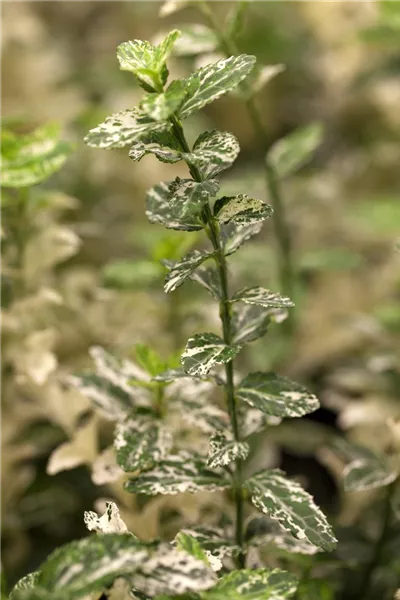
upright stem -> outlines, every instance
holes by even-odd
[[[242,90],[247,94],[246,107],[257,138],[264,154],[264,171],[267,190],[274,210],[274,215],[272,219],[278,252],[278,265],[280,284],[283,293],[293,299],[294,295],[295,272],[294,270],[291,238],[286,216],[281,187],[274,168],[267,155],[270,145],[269,137],[262,120],[260,112],[250,91],[247,82],[245,81],[241,84]],[[219,39],[221,49],[228,56],[238,54],[238,50],[234,41],[225,35],[208,2],[202,0],[199,4],[201,10],[208,20],[211,27]],[[290,317],[283,322],[283,326],[289,334],[293,329],[294,313],[292,312]]]
[[[224,344],[231,345],[231,306],[229,296],[227,265],[218,222],[213,216],[209,204],[206,202],[203,214],[206,225],[206,231],[215,252],[215,260],[218,272],[221,292],[219,311],[223,332]],[[242,479],[242,461],[238,459],[235,463],[235,496],[236,510],[235,537],[236,543],[241,550],[238,559],[238,568],[243,568],[245,564],[245,556],[243,548],[244,542],[244,521]],[[240,441],[240,434],[237,416],[233,375],[234,371],[233,360],[225,364],[226,386],[226,400],[233,434],[236,441]],[[190,152],[181,124],[174,115],[171,120],[175,136],[184,152]],[[194,180],[198,182],[203,182],[201,174],[195,166],[187,162],[189,170]]]

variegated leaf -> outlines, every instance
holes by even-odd
[[[221,561],[226,557],[236,556],[240,551],[239,547],[228,537],[225,535],[223,530],[219,528],[213,527],[194,526],[193,528],[185,529],[181,532],[186,534],[197,540],[201,547],[207,554]]]
[[[212,333],[201,333],[194,336],[188,340],[185,350],[181,358],[182,365],[185,371],[191,375],[196,375],[203,376],[207,374],[214,365],[230,362],[236,356],[240,350],[242,346],[230,346],[224,343],[220,337]]]
[[[186,492],[195,493],[199,491],[217,491],[230,487],[231,482],[217,473],[208,469],[205,461],[201,456],[187,452],[182,452],[178,455],[172,456],[158,464],[155,468],[144,473],[126,483],[125,487],[128,492],[150,495],[167,494],[176,494]]]
[[[206,266],[201,266],[189,276],[192,280],[198,283],[208,291],[211,293],[213,297],[219,300],[221,296],[220,284],[218,275],[215,268]]]
[[[26,575],[19,580],[12,589],[9,596],[9,600],[18,600],[21,596],[23,599],[26,595],[29,599],[29,595],[27,592],[36,588],[39,580],[40,573],[39,571],[35,571]]]
[[[140,105],[141,110],[151,118],[156,121],[165,121],[174,113],[178,110],[186,94],[183,83],[179,80],[172,83],[164,93],[154,93],[150,94],[143,99]]]
[[[268,427],[274,427],[282,423],[282,418],[266,414],[255,408],[253,408],[246,404],[238,405],[238,418],[240,426],[241,437],[244,439],[254,434],[262,431]]]
[[[288,298],[264,288],[260,287],[248,287],[240,290],[233,295],[231,301],[241,301],[249,304],[253,304],[270,308],[284,308],[293,307],[294,303]]]
[[[259,222],[245,226],[231,223],[227,225],[223,225],[221,229],[224,245],[224,249],[227,257],[237,251],[243,244],[261,231],[264,222]]]
[[[251,198],[244,194],[240,194],[232,197],[223,197],[218,199],[214,205],[214,216],[222,223],[228,223],[232,222],[241,225],[250,225],[264,220],[272,216],[273,210],[271,206],[257,199]]]
[[[177,368],[175,369],[168,369],[156,375],[153,379],[159,382],[170,383],[180,379],[191,377],[181,368]]]
[[[319,408],[319,402],[315,395],[309,392],[301,385],[285,377],[277,375],[271,372],[256,372],[250,374],[243,379],[236,389],[236,397],[246,402],[251,406],[257,408],[263,412],[278,417],[300,417],[306,414],[313,412]]]
[[[93,147],[106,149],[121,148],[132,144],[136,141],[140,140],[142,136],[155,131],[167,131],[171,128],[169,124],[154,121],[136,109],[132,109],[113,114],[112,116],[106,118],[104,122],[89,131],[84,140],[87,145]]]
[[[195,250],[188,254],[179,261],[168,264],[169,271],[166,276],[165,281],[164,290],[167,294],[178,288],[204,261],[213,256],[213,254],[209,252]]]
[[[233,343],[238,344],[244,344],[255,340],[266,334],[269,325],[271,321],[271,309],[255,305],[243,304],[234,310],[231,321],[231,330]]]
[[[214,130],[214,131],[202,133],[197,139],[193,146],[193,150],[185,155],[185,159],[198,168],[204,178],[209,179],[214,177],[222,171],[230,167],[239,154],[240,148],[237,138],[231,133]]]
[[[320,123],[313,123],[313,124],[300,128],[287,136],[277,141],[272,147],[268,155],[268,160],[273,166],[280,177],[285,177],[294,172],[309,161],[316,149],[322,143],[323,130]]]
[[[119,466],[126,472],[130,472],[152,468],[156,464],[167,457],[173,443],[171,432],[164,426],[165,425],[150,414],[143,415],[135,414],[118,423],[115,431],[114,446]]]
[[[293,598],[297,588],[298,582],[297,578],[288,572],[277,569],[242,569],[244,570],[234,571],[223,576],[214,587],[202,595],[203,600],[283,600]]]
[[[334,536],[332,529],[323,513],[315,504],[311,495],[304,490],[299,483],[287,478],[284,472],[278,469],[258,472],[245,482],[245,486],[249,491],[252,503],[262,512],[274,519],[278,520],[281,526],[292,533],[298,540],[307,539],[313,544],[327,551],[333,550],[337,541]]]
[[[202,182],[196,182],[191,179],[180,179],[178,176],[174,181],[169,184],[169,188],[171,196],[171,203],[187,204],[197,206],[203,206],[208,201],[210,197],[214,196],[218,193],[219,187],[218,181],[214,179]]]
[[[222,569],[223,565],[222,561],[218,558],[213,556],[209,551],[204,550],[196,538],[184,531],[180,531],[174,539],[177,548],[185,551],[195,557],[201,560],[210,567],[212,571],[216,572]]]
[[[189,231],[197,231],[204,227],[200,217],[201,206],[198,204],[195,205],[182,202],[174,202],[169,183],[163,182],[155,186],[148,191],[146,199],[147,208],[146,215],[151,223],[159,223],[170,229]]]
[[[249,454],[250,448],[247,442],[242,442],[234,440],[227,432],[216,432],[210,439],[207,463],[209,467],[214,468],[227,465],[237,460],[245,460]]]
[[[181,153],[175,138],[171,133],[172,132],[165,130],[167,131],[153,132],[142,136],[141,140],[134,143],[129,152],[129,156],[132,160],[139,161],[147,154],[154,154],[161,162],[170,163],[178,162],[181,158]]]
[[[114,502],[106,502],[106,512],[100,517],[94,511],[84,511],[84,521],[89,531],[94,531],[106,534],[121,533],[128,532],[127,526],[120,516],[119,510],[117,506]]]
[[[199,54],[213,52],[218,47],[219,43],[215,32],[210,28],[201,24],[185,24],[180,27],[181,35],[174,47],[174,54],[178,56],[195,56]]]
[[[179,112],[179,118],[186,118],[194,112],[199,110],[222,95],[230,91],[239,85],[251,71],[256,61],[255,56],[242,55],[220,60],[216,63],[205,66],[193,73],[186,81],[186,86],[187,94]]]
[[[292,534],[281,527],[277,521],[263,517],[254,517],[248,524],[246,534],[248,547],[254,546],[258,547],[266,545],[271,545],[276,547],[280,550],[294,554],[301,554],[310,556],[315,554],[321,552],[321,549],[311,543],[306,539],[297,539]]]
[[[181,411],[182,417],[191,427],[195,427],[207,434],[212,434],[217,431],[223,431],[229,426],[229,417],[227,413],[215,405],[211,403],[209,399],[206,401],[200,396],[190,398],[184,397],[182,398],[178,407]]]

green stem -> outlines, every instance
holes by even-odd
[[[221,292],[219,311],[223,332],[224,344],[231,345],[231,306],[229,295],[227,265],[218,222],[213,216],[208,202],[204,208],[203,218],[206,224],[206,232],[213,246],[220,284]],[[238,568],[243,568],[245,564],[244,541],[244,521],[242,479],[242,462],[238,459],[235,464],[235,501],[236,507],[235,540],[241,551],[238,557]],[[240,435],[236,409],[235,392],[233,376],[234,372],[233,361],[225,364],[226,386],[226,398],[233,434],[236,441],[240,441]],[[171,121],[176,138],[179,142],[183,151],[187,153],[190,152],[181,123],[174,115]],[[194,180],[201,183],[203,179],[199,170],[187,161],[188,168]]]
[[[266,185],[269,197],[274,210],[273,223],[275,237],[277,244],[279,278],[282,292],[293,300],[295,292],[294,286],[295,276],[290,230],[288,225],[281,187],[274,168],[268,158],[268,152],[270,145],[269,137],[254,99],[250,92],[248,84],[245,80],[240,86],[247,96],[246,107],[253,126],[254,131],[264,154],[264,169]],[[235,41],[225,35],[208,2],[202,0],[199,5],[202,12],[208,20],[218,39],[221,47],[226,56],[239,54]],[[292,311],[290,317],[283,322],[283,326],[287,333],[293,332],[294,322],[294,312]]]

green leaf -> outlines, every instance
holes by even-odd
[[[185,81],[186,85],[187,94],[179,112],[179,117],[183,119],[202,108],[222,95],[230,91],[239,85],[251,71],[256,61],[256,57],[244,55],[234,56],[219,61],[201,68],[195,72]]]
[[[197,139],[194,144],[192,152],[185,155],[185,159],[198,168],[204,178],[209,179],[214,177],[222,171],[230,167],[239,154],[240,148],[237,138],[231,133],[214,130],[202,133]]]
[[[188,340],[186,347],[181,359],[182,365],[185,371],[191,375],[198,375],[203,376],[207,374],[214,365],[230,362],[237,355],[242,346],[227,346],[220,337],[212,333],[203,333],[197,334]]]
[[[234,571],[222,577],[215,586],[201,595],[203,600],[282,600],[293,598],[297,588],[298,583],[297,578],[285,571],[278,569],[245,569],[247,570]]]
[[[130,472],[149,469],[167,457],[173,442],[170,430],[167,428],[151,414],[144,415],[136,414],[117,424],[115,432],[114,445],[118,464],[125,472]]]
[[[225,466],[237,460],[245,460],[249,454],[250,448],[248,443],[234,440],[228,432],[216,432],[210,439],[207,463],[208,467],[215,468],[221,466]]]
[[[279,177],[285,177],[296,171],[310,160],[315,151],[322,141],[323,135],[323,129],[320,123],[313,123],[313,124],[300,128],[293,133],[277,141],[272,147],[268,155],[268,159],[274,168]]]
[[[174,47],[174,54],[178,56],[194,56],[205,53],[213,52],[218,47],[219,43],[218,39],[214,31],[210,28],[201,24],[185,24],[180,27],[181,35]]]
[[[3,130],[1,136],[1,160],[2,164],[0,185],[5,187],[18,188],[36,185],[46,180],[61,168],[71,153],[72,149],[71,145],[59,140],[60,132],[59,126],[53,122],[41,127],[26,135],[16,135],[10,131]]]
[[[136,359],[139,365],[153,378],[160,373],[165,370],[167,366],[158,353],[147,345],[145,344],[135,344],[135,353]]]
[[[184,530],[180,533],[184,533],[195,539],[206,553],[219,560],[221,560],[225,557],[229,557],[236,556],[240,551],[239,547],[232,542],[232,540],[227,537],[222,529],[214,527],[193,526],[195,527]]]
[[[165,121],[178,110],[186,94],[183,83],[179,80],[172,83],[164,93],[151,93],[143,99],[140,105],[141,110],[152,119],[156,121]]]
[[[162,265],[149,260],[123,259],[107,263],[102,270],[102,280],[105,286],[118,289],[132,289],[141,288],[153,285],[153,284],[163,277],[163,270]]]
[[[214,205],[214,216],[222,223],[227,223],[232,222],[241,225],[248,225],[262,221],[272,216],[273,210],[271,206],[259,200],[246,196],[248,195],[241,194],[231,197],[223,197],[218,199]]]
[[[299,417],[312,412],[319,408],[319,402],[316,396],[307,391],[304,387],[296,383],[285,377],[277,375],[274,373],[255,372],[251,373],[242,380],[236,390],[236,396],[250,405],[270,415],[282,417]]]
[[[397,478],[398,474],[391,466],[389,461],[386,456],[374,452],[364,447],[349,442],[343,439],[337,439],[333,446],[333,450],[338,452],[348,462],[342,474],[344,487],[345,491],[363,491],[383,487],[390,484]]]
[[[117,506],[114,502],[106,502],[106,512],[100,517],[94,511],[84,511],[84,521],[89,531],[96,531],[101,533],[110,534],[123,533],[128,532],[127,526],[120,516],[119,510]]]
[[[196,269],[199,266],[206,260],[210,258],[213,254],[209,252],[194,250],[180,260],[174,263],[170,262],[168,264],[169,271],[165,279],[164,292],[169,293],[177,289]]]
[[[154,469],[148,471],[129,481],[125,485],[125,489],[129,492],[149,495],[168,494],[175,494],[187,492],[194,493],[201,491],[215,491],[225,489],[231,486],[231,482],[227,479],[225,479],[217,473],[208,469],[204,458],[196,454],[183,451],[179,455],[171,456],[157,465]]]
[[[198,283],[208,291],[210,292],[215,299],[219,300],[221,296],[220,284],[218,275],[214,267],[205,267],[201,266],[197,270],[190,275],[190,279]]]
[[[143,135],[141,140],[134,143],[129,152],[129,156],[132,160],[139,161],[147,154],[154,154],[161,162],[170,163],[178,162],[181,158],[181,154],[179,151],[179,146],[171,132],[166,130],[167,131],[154,131],[147,134]]]
[[[201,209],[200,205],[194,207],[193,204],[188,204],[171,201],[173,192],[170,189],[170,183],[163,182],[158,184],[149,190],[146,197],[146,201],[147,205],[146,214],[151,223],[159,223],[170,229],[189,231],[196,231],[204,228],[204,226],[200,218]]]
[[[237,251],[243,244],[261,231],[264,222],[258,222],[248,226],[239,225],[231,223],[222,227],[222,235],[224,243],[224,247],[226,256],[230,255]]]
[[[333,550],[337,541],[334,536],[331,527],[322,511],[315,505],[312,496],[303,489],[300,484],[287,478],[284,472],[277,469],[257,473],[245,482],[245,487],[249,490],[252,503],[262,512],[279,521],[282,527],[292,533],[298,540],[307,539],[313,544],[327,551]]]
[[[260,287],[247,287],[249,288],[244,288],[234,294],[231,299],[232,302],[241,301],[249,304],[253,304],[269,308],[286,308],[293,307],[294,303],[288,298],[264,288]]]
[[[141,139],[141,137],[155,131],[168,131],[171,125],[160,122],[156,122],[152,120],[137,109],[133,109],[116,113],[111,116],[106,118],[104,122],[89,131],[84,140],[87,145],[91,147],[107,149],[120,148],[130,145]]]
[[[17,600],[21,593],[27,590],[32,590],[36,588],[39,580],[40,573],[39,571],[35,571],[26,575],[19,580],[15,585],[11,591],[9,596],[9,600]]]
[[[255,340],[266,334],[271,320],[271,309],[254,305],[244,304],[238,307],[233,313],[231,323],[232,342],[235,344],[244,344]]]
[[[209,564],[206,553],[202,548],[200,544],[196,539],[196,538],[183,531],[181,531],[176,535],[175,539],[176,547],[180,550],[184,551],[205,563],[206,565],[210,565]]]
[[[334,592],[330,584],[326,581],[313,579],[300,583],[297,593],[298,600],[335,600]]]

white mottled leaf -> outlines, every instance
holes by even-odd
[[[270,308],[286,308],[294,306],[293,302],[288,298],[264,288],[260,287],[248,287],[240,290],[233,295],[231,301],[241,301],[249,304],[253,304]]]
[[[181,452],[179,455],[171,456],[157,465],[154,469],[150,470],[127,482],[125,486],[128,492],[150,495],[167,494],[176,494],[186,492],[195,493],[199,491],[215,491],[225,489],[231,486],[229,479],[224,478],[216,472],[210,470],[207,466],[205,460],[201,456],[187,452]]]
[[[297,539],[292,534],[281,527],[277,521],[263,516],[251,519],[247,526],[247,544],[249,547],[253,546],[258,547],[266,545],[271,545],[276,547],[281,550],[294,554],[301,554],[311,556],[322,551],[320,548],[312,544],[306,539]]]
[[[129,156],[132,160],[139,161],[147,154],[154,154],[161,162],[170,163],[178,162],[181,158],[181,153],[175,138],[171,133],[172,132],[165,130],[167,131],[159,131],[152,132],[143,135],[141,140],[134,143],[129,152]]]
[[[165,121],[174,113],[178,110],[186,94],[183,83],[179,80],[172,83],[164,93],[152,93],[146,96],[142,101],[140,105],[141,110],[152,119],[156,121]]]
[[[169,294],[183,284],[186,279],[206,260],[214,255],[209,252],[194,250],[181,259],[181,260],[174,263],[169,263],[168,267],[169,271],[166,276],[165,280],[164,291]]]
[[[185,159],[198,168],[204,178],[209,179],[214,177],[222,171],[230,167],[239,154],[240,148],[237,138],[231,133],[214,130],[210,132],[205,132],[200,135],[195,142],[192,151],[189,153],[185,154]]]
[[[120,516],[119,510],[117,506],[114,502],[106,502],[106,512],[100,517],[94,511],[84,511],[84,521],[89,531],[94,531],[106,534],[123,533],[128,531],[127,526]]]
[[[274,427],[278,425],[282,422],[282,418],[266,414],[255,408],[253,408],[246,404],[242,404],[238,406],[238,418],[240,426],[241,437],[244,439],[254,434],[262,431],[268,427]]]
[[[187,422],[191,427],[195,427],[208,434],[212,434],[217,431],[223,431],[229,426],[229,417],[226,412],[211,402],[209,398],[202,398],[201,393],[195,397],[188,397],[184,396],[180,401],[178,408],[181,412],[183,420]]]
[[[190,279],[198,283],[208,291],[212,294],[212,296],[218,300],[220,299],[221,295],[219,278],[215,268],[202,266],[199,268],[190,275]]]
[[[327,551],[333,550],[337,541],[334,536],[332,529],[323,513],[315,504],[312,496],[303,489],[300,484],[287,478],[284,472],[278,469],[256,473],[244,485],[249,490],[252,502],[260,511],[277,520],[283,528],[289,531],[298,539],[307,539],[313,544]]]
[[[271,320],[271,309],[255,305],[243,304],[236,308],[233,313],[231,321],[231,330],[233,343],[240,344],[251,342],[263,336],[267,331]]]
[[[223,197],[218,199],[214,205],[214,216],[222,223],[228,223],[232,222],[241,225],[248,225],[262,221],[272,216],[273,210],[271,206],[257,199],[251,198],[244,194],[240,194],[232,197]]]
[[[203,376],[207,374],[214,365],[230,362],[237,355],[242,346],[227,346],[220,337],[212,333],[201,333],[194,336],[188,340],[185,350],[181,358],[182,365],[185,371],[191,375],[198,375]]]
[[[170,129],[170,125],[160,122],[155,122],[145,115],[136,109],[132,109],[116,113],[111,116],[106,118],[104,122],[89,131],[84,140],[86,144],[92,147],[105,149],[120,148],[131,145],[136,141],[140,140],[142,136],[147,134],[152,131],[164,131]]]
[[[39,571],[35,571],[26,575],[19,580],[12,589],[9,596],[9,600],[16,600],[22,595],[23,598],[24,591],[32,590],[37,586],[39,579],[40,574]]]
[[[236,389],[236,397],[246,402],[251,406],[256,408],[268,414],[279,417],[299,417],[312,412],[319,408],[319,402],[315,395],[311,393],[299,384],[285,377],[277,375],[271,372],[256,372],[251,373],[242,380]]]
[[[277,141],[271,148],[268,155],[268,159],[274,168],[279,177],[285,177],[294,172],[309,161],[316,149],[322,143],[323,131],[321,123],[313,123],[313,124],[300,128],[287,136]]]
[[[210,567],[212,571],[216,572],[222,569],[223,565],[222,561],[218,558],[213,556],[209,551],[204,550],[196,538],[184,531],[180,531],[174,539],[174,544],[176,544],[177,548],[185,551],[195,557],[201,560]]]
[[[283,600],[293,598],[297,588],[298,582],[297,578],[288,572],[277,569],[245,569],[231,572],[223,576],[214,587],[202,595],[203,600]]]
[[[209,449],[207,461],[207,465],[212,468],[215,468],[221,466],[225,466],[237,460],[245,460],[249,454],[250,448],[247,442],[241,442],[234,440],[228,432],[218,432],[213,434],[209,443]]]
[[[95,485],[100,486],[118,481],[125,474],[119,466],[116,461],[115,451],[113,446],[109,446],[100,453],[92,464],[92,470],[91,477],[92,481]]]
[[[236,556],[240,551],[239,547],[229,538],[225,535],[223,530],[215,527],[199,526],[194,526],[193,528],[185,529],[181,532],[186,534],[197,540],[201,547],[206,553],[221,561],[226,557]]]
[[[179,118],[185,118],[239,85],[251,71],[256,61],[255,56],[241,55],[231,57],[203,67],[195,72],[185,81],[187,94],[179,112]]]
[[[175,182],[168,183],[164,182],[156,185],[148,191],[146,199],[146,215],[151,223],[158,223],[164,225],[166,228],[179,230],[192,231],[201,230],[204,226],[200,217],[201,207],[200,203],[188,203],[173,201],[173,190],[172,193],[169,186]]]
[[[219,45],[218,39],[214,31],[210,28],[202,24],[184,24],[180,27],[181,35],[174,47],[174,54],[178,56],[194,56],[205,53],[213,52]]]
[[[221,230],[224,243],[225,254],[228,256],[237,251],[243,244],[261,231],[264,222],[258,222],[247,226],[231,223],[222,227]]]
[[[171,432],[165,426],[161,421],[157,420],[153,414],[141,414],[137,413],[118,423],[115,430],[114,445],[119,466],[126,472],[130,472],[152,468],[156,464],[167,457],[173,441]]]

